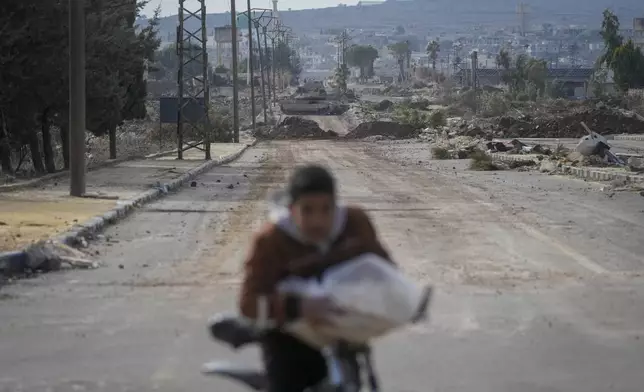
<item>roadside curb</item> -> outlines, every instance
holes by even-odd
[[[162,197],[170,192],[178,189],[201,174],[215,167],[229,163],[237,159],[250,148],[256,145],[258,141],[256,139],[242,147],[239,151],[219,159],[206,162],[158,188],[147,191],[132,199],[125,201],[113,209],[101,215],[73,227],[66,233],[52,237],[51,240],[61,242],[70,246],[77,245],[82,238],[91,236],[101,231],[107,226],[114,224],[131,214],[136,208]],[[26,251],[28,247],[22,250],[0,253],[0,273],[14,273],[27,270],[29,262]]]
[[[634,174],[610,172],[594,168],[577,167],[569,165],[562,164],[557,166],[563,174],[571,175],[580,178],[593,181],[609,181],[618,180],[630,182],[644,182],[644,175],[638,175]],[[494,160],[510,162],[519,162],[526,161],[541,162],[537,158],[508,155],[504,155],[497,153],[491,153],[489,154]]]
[[[612,140],[640,141],[644,141],[644,135],[613,135]]]

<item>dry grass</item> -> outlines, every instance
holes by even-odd
[[[474,151],[470,156],[471,161],[469,166],[470,170],[481,171],[489,171],[504,170],[500,165],[495,164],[491,156],[482,151]]]
[[[433,147],[431,151],[432,152],[432,156],[434,159],[441,160],[446,160],[451,158],[449,151],[445,148],[441,147]]]

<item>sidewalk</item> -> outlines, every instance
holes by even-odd
[[[0,252],[20,249],[33,242],[64,233],[94,218],[99,217],[120,206],[129,203],[156,188],[158,184],[162,185],[176,180],[195,170],[208,168],[223,160],[228,160],[242,152],[252,141],[244,141],[238,144],[211,144],[212,160],[209,164],[203,160],[204,152],[194,149],[184,152],[184,161],[176,161],[176,154],[162,157],[127,161],[88,172],[86,192],[92,198],[75,198],[69,196],[69,178],[55,179],[41,184],[36,188],[29,188],[7,193],[0,193]]]

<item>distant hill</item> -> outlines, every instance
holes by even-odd
[[[284,22],[298,33],[317,31],[330,28],[378,28],[401,25],[415,33],[430,33],[467,31],[478,25],[498,27],[510,27],[519,25],[516,11],[518,0],[428,0],[400,1],[390,0],[380,4],[365,6],[350,6],[279,12]],[[533,0],[527,1],[529,13],[528,20],[530,24],[538,24],[547,23],[596,27],[600,27],[603,10],[607,7],[607,1],[589,0]],[[644,17],[644,0],[615,0],[611,8],[619,17],[623,27],[628,28],[632,27],[632,18],[638,16]],[[208,14],[207,23],[209,27],[222,26],[230,23],[230,14]],[[174,32],[176,28],[176,16],[164,18],[161,22],[161,28],[164,33]]]

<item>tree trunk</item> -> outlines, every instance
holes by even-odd
[[[43,143],[43,153],[45,164],[46,169],[48,173],[54,173],[56,170],[53,151],[49,120],[48,113],[49,115],[49,109],[45,109],[42,114],[41,121],[41,128]]]
[[[112,126],[109,130],[109,141],[110,159],[116,159],[117,157],[117,147],[116,140],[117,142],[116,131],[116,127]]]
[[[44,166],[40,149],[40,145],[37,133],[33,130],[29,136],[28,142],[31,155],[31,158],[34,170],[38,173],[45,173],[45,166]]]
[[[3,138],[4,139],[0,139],[0,166],[4,174],[9,174],[13,173],[13,169],[11,159],[11,149],[7,140]]]
[[[69,142],[69,127],[65,124],[60,124],[60,134],[62,151],[64,164],[64,169],[68,171],[70,167],[69,150],[70,149]]]

